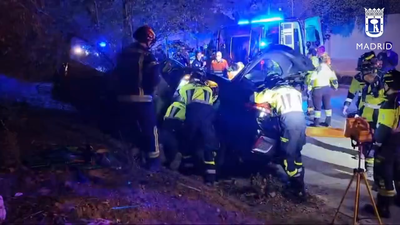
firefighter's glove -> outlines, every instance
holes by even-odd
[[[348,107],[349,106],[345,105],[344,104],[342,114],[345,116],[349,115],[348,114]]]

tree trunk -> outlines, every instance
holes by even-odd
[[[100,23],[99,18],[98,5],[96,0],[93,1],[94,6],[95,16],[96,28],[99,29],[100,29]]]
[[[126,46],[133,42],[133,37],[132,22],[131,11],[132,13],[131,5],[129,1],[130,0],[123,0],[123,38],[122,42],[123,46]]]

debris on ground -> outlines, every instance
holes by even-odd
[[[103,133],[88,122],[81,119],[77,114],[60,110],[36,108],[19,103],[11,105],[4,105],[0,112],[3,123],[0,127],[0,154],[9,158],[11,163],[3,162],[0,177],[0,193],[4,199],[4,207],[0,209],[0,219],[10,224],[114,224],[118,223],[145,224],[207,223],[212,224],[222,223],[227,224],[269,224],[284,223],[288,224],[313,223],[325,224],[332,218],[334,210],[326,206],[323,201],[311,196],[307,203],[296,204],[282,196],[284,184],[272,176],[255,175],[252,179],[242,178],[221,180],[216,187],[206,187],[197,176],[187,177],[166,169],[154,174],[149,173],[137,166],[124,170],[120,170],[121,154],[128,148],[126,144]]]

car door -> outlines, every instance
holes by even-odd
[[[324,41],[322,31],[321,20],[319,16],[314,16],[316,17],[312,17],[305,19],[304,23],[305,27],[305,40],[306,42],[310,42],[311,46],[318,47],[324,44]]]
[[[256,112],[245,107],[251,102],[251,97],[255,91],[260,91],[264,88],[260,87],[264,82],[266,77],[271,73],[275,73],[284,77],[290,77],[291,74],[297,74],[308,71],[312,65],[309,59],[286,46],[272,46],[263,53],[254,58],[228,85],[220,86],[220,97],[221,103],[219,112],[223,122],[223,126],[225,129],[224,134],[228,144],[234,149],[237,149],[245,155],[249,153],[257,135],[257,129]]]

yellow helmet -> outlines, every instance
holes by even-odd
[[[217,88],[218,86],[219,85],[215,82],[210,80],[207,80],[206,83],[206,85],[210,87],[211,88]]]
[[[218,84],[216,82],[209,80],[208,79],[205,83],[206,85],[212,89],[213,93],[213,102],[215,102],[217,100],[219,91]]]

